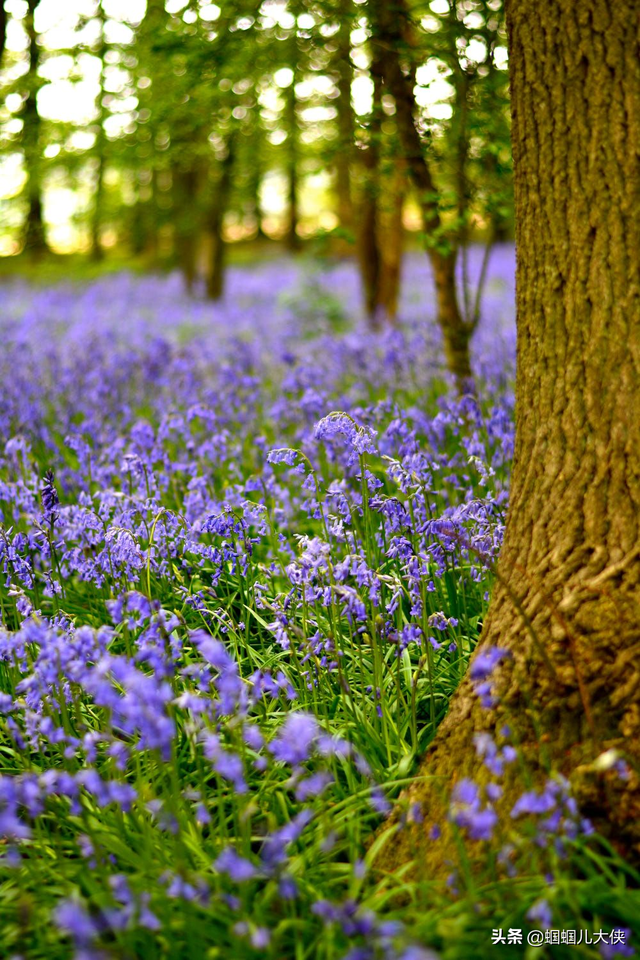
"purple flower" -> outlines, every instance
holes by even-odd
[[[88,914],[84,906],[77,900],[68,899],[60,902],[54,910],[54,918],[58,927],[73,938],[77,945],[86,946],[98,935],[99,931],[95,923]]]
[[[456,785],[453,792],[449,810],[449,817],[455,824],[465,829],[471,839],[478,840],[487,840],[491,838],[498,819],[497,815],[490,805],[481,806],[479,787],[472,781],[465,778]]]
[[[257,873],[255,866],[248,860],[237,853],[234,848],[229,846],[224,849],[220,854],[214,864],[215,868],[221,873],[225,873],[235,882],[244,882],[254,878]]]
[[[279,880],[278,887],[279,893],[282,898],[286,900],[292,900],[296,898],[298,894],[298,888],[295,880],[290,875],[283,875]]]
[[[297,459],[298,453],[297,451],[289,448],[280,448],[276,449],[272,449],[267,456],[267,462],[272,463],[284,463],[288,465],[293,465]]]
[[[493,672],[496,666],[505,658],[510,656],[509,651],[493,647],[488,648],[477,652],[473,658],[470,665],[470,677],[472,681],[482,681],[488,678]]]
[[[46,517],[51,520],[55,519],[55,511],[59,504],[59,497],[54,482],[54,475],[52,470],[48,470],[46,474],[42,485],[41,492],[42,501],[44,512]]]
[[[298,765],[309,758],[319,734],[318,723],[312,715],[302,712],[296,712],[290,714],[277,735],[268,747],[275,759],[293,765]]]
[[[526,814],[540,814],[547,813],[555,807],[556,803],[556,799],[554,794],[549,789],[541,793],[530,791],[523,793],[514,805],[511,811],[511,817],[514,818]]]
[[[533,904],[526,914],[526,918],[530,921],[539,923],[543,929],[550,929],[552,922],[552,912],[546,899],[540,899]]]
[[[629,942],[631,935],[631,930],[628,928],[616,928],[610,933],[610,943],[602,942],[599,946],[599,950],[604,960],[611,960],[616,957],[634,957],[636,952]]]
[[[453,802],[468,805],[475,805],[479,799],[479,792],[477,784],[468,778],[464,778],[458,782],[454,788],[452,798]]]
[[[286,858],[286,851],[289,845],[296,841],[306,826],[313,817],[311,810],[303,809],[293,819],[277,830],[268,835],[264,841],[261,852],[261,858],[266,868],[270,870],[284,862]]]
[[[265,950],[269,946],[271,938],[271,933],[266,927],[255,927],[250,935],[250,941],[253,948],[257,950]]]
[[[300,801],[306,801],[307,799],[320,796],[324,791],[328,785],[332,783],[334,779],[332,774],[327,771],[319,771],[301,780],[297,786],[295,792],[296,799]]]
[[[385,794],[382,788],[378,786],[374,786],[371,791],[369,802],[373,809],[382,816],[388,816],[392,810],[392,806]]]

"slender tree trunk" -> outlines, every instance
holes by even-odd
[[[198,242],[200,231],[200,223],[197,214],[198,179],[197,171],[191,167],[185,170],[175,170],[173,176],[173,201],[175,240],[179,262],[187,292],[192,295],[197,277]]]
[[[295,252],[299,251],[301,244],[298,232],[299,214],[299,191],[297,166],[295,158],[290,158],[287,174],[288,178],[288,225],[286,237],[286,246],[291,252]]]
[[[370,327],[375,330],[380,328],[380,319],[377,311],[380,271],[381,267],[378,240],[379,235],[378,226],[377,194],[378,146],[373,140],[362,152],[362,161],[364,173],[364,186],[358,219],[357,250],[364,297],[365,309]]]
[[[434,778],[415,785],[408,793],[423,806],[425,825],[399,832],[396,843],[387,847],[386,867],[405,861],[421,846],[426,874],[443,877],[451,840],[438,782],[448,789],[464,775],[482,782],[486,775],[473,747],[473,733],[488,731],[495,736],[507,720],[538,783],[553,769],[568,777],[582,811],[624,851],[640,857],[640,643],[638,631],[640,608],[640,231],[640,25],[637,0],[585,0],[581,4],[511,0],[507,8],[510,48],[517,239],[517,316],[518,330],[516,444],[510,505],[495,591],[482,635],[481,652],[495,645],[511,654],[495,671],[495,688],[502,698],[496,710],[483,709],[467,678],[457,692],[420,771]],[[630,775],[625,781],[615,769],[599,773],[593,761],[611,748],[629,759]],[[513,766],[497,809],[503,823],[523,785]],[[444,828],[441,841],[426,840],[435,820]]]
[[[103,214],[105,151],[106,140],[104,128],[104,108],[102,103],[104,92],[104,79],[105,57],[107,47],[104,29],[104,13],[101,2],[98,6],[98,18],[100,22],[100,38],[98,54],[101,64],[97,110],[97,129],[95,149],[96,165],[96,173],[94,191],[94,202],[91,226],[92,243],[91,256],[96,261],[101,260],[105,254],[101,245],[101,226]]]
[[[396,124],[404,158],[417,192],[417,198],[422,210],[427,250],[434,274],[437,296],[437,319],[442,332],[448,369],[454,375],[459,392],[465,393],[472,389],[472,377],[469,347],[475,324],[466,322],[461,313],[455,279],[455,265],[458,236],[456,230],[450,231],[441,218],[438,206],[439,193],[427,160],[415,120],[414,75],[403,70],[402,52],[406,47],[403,32],[408,22],[408,16],[403,0],[396,0],[392,5],[385,0],[374,0],[372,7],[376,56],[387,90],[394,98],[396,105]]]
[[[379,203],[378,229],[379,233],[380,266],[377,298],[380,311],[388,323],[394,325],[397,317],[404,242],[403,211],[406,192],[406,173],[405,166],[401,160],[394,163],[391,172],[383,175],[383,187]]]
[[[6,35],[8,16],[4,4],[4,0],[0,0],[0,67],[1,69],[6,42]]]
[[[38,257],[47,251],[47,246],[44,228],[41,191],[41,168],[42,164],[40,134],[41,123],[37,107],[38,72],[40,54],[34,20],[39,0],[28,0],[28,8],[25,20],[25,27],[29,40],[29,69],[27,77],[28,93],[23,112],[23,145],[25,164],[27,172],[27,211],[24,232],[25,251]]]
[[[234,159],[234,133],[229,136],[227,144],[227,153],[225,158],[222,162],[219,179],[215,187],[215,192],[210,210],[209,223],[212,244],[207,279],[207,295],[209,299],[216,300],[221,299],[224,293],[224,279],[226,255],[226,244],[223,234],[223,227],[224,215],[227,209]]]
[[[473,325],[465,322],[461,314],[456,279],[456,268],[457,254],[455,250],[444,255],[431,249],[429,256],[433,272],[436,290],[437,314],[443,338],[446,362],[449,370],[453,375],[462,393],[473,389],[473,377],[470,361],[469,345],[473,330]]]
[[[379,244],[378,199],[379,188],[381,133],[381,100],[382,86],[378,75],[374,70],[374,92],[371,117],[368,124],[368,144],[360,151],[364,177],[363,190],[358,219],[357,250],[364,296],[366,314],[370,328],[375,331],[381,328],[383,319],[378,308],[378,301],[381,266],[381,258]]]
[[[390,172],[383,156],[382,131],[382,74],[375,60],[371,71],[374,79],[373,111],[369,124],[369,143],[360,153],[364,172],[364,186],[358,219],[357,248],[367,316],[370,328],[374,331],[380,330],[388,323],[396,323],[403,247],[403,230],[402,217],[406,187],[405,164],[395,159]]]
[[[144,255],[153,261],[157,259],[159,250],[158,233],[158,216],[156,174],[155,168],[138,171],[140,181],[140,174],[144,175],[144,182],[139,182],[137,187],[138,195],[135,205],[132,210],[131,238],[133,251],[136,255]],[[152,154],[151,161],[155,159]]]
[[[260,143],[256,142],[255,146],[256,154],[253,159],[253,163],[250,178],[249,188],[250,202],[250,213],[255,220],[256,228],[256,234],[258,239],[264,239],[266,235],[262,224],[263,216],[261,204],[261,189],[263,178],[263,167],[260,161]]]
[[[100,129],[97,136],[96,147],[96,158],[97,164],[94,191],[94,206],[91,227],[92,244],[91,251],[92,260],[101,261],[105,255],[101,243],[101,229],[103,213],[104,185],[104,132],[100,121]]]
[[[293,63],[293,79],[291,85],[286,89],[287,103],[288,153],[287,162],[288,196],[288,226],[286,236],[286,246],[292,252],[297,252],[300,248],[300,238],[298,233],[299,211],[298,153],[298,131],[297,105],[295,89],[297,73]]]
[[[137,189],[138,195],[135,204],[132,208],[131,212],[130,227],[130,241],[133,254],[136,256],[142,255],[149,245],[149,226],[147,212],[149,202],[144,200],[139,196],[140,192],[140,185]]]
[[[338,100],[337,98],[339,144],[335,162],[336,174],[336,189],[340,227],[350,233],[353,229],[353,210],[351,184],[351,167],[354,137],[354,118],[351,97],[352,69],[350,60],[351,52],[350,35],[353,23],[352,0],[343,0],[340,12],[340,28],[338,36],[336,55]]]

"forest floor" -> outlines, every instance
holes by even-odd
[[[180,276],[116,271],[51,283],[52,274],[2,279],[0,374],[0,738],[0,956],[29,958],[120,957],[424,960],[432,958],[631,956],[640,915],[639,876],[578,816],[562,783],[542,802],[526,792],[508,824],[491,821],[491,795],[458,783],[448,813],[460,829],[447,890],[436,889],[419,865],[390,877],[376,867],[376,857],[403,824],[424,812],[402,808],[402,791],[438,727],[480,634],[504,527],[513,444],[514,250],[496,249],[473,353],[478,397],[457,399],[443,364],[426,259],[408,257],[398,328],[372,335],[361,320],[359,281],[353,264],[306,259],[231,266],[222,303],[185,297]],[[499,790],[500,770],[516,756],[513,746],[481,743]],[[484,874],[468,871],[468,843],[486,848]],[[396,801],[402,814],[386,824]]]

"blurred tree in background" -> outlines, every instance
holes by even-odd
[[[180,265],[188,290],[204,289],[212,299],[224,295],[224,264],[229,244],[282,245],[293,254],[304,248],[359,259],[366,312],[374,329],[395,320],[404,247],[425,247],[437,280],[438,308],[450,365],[461,384],[469,377],[468,342],[479,317],[484,272],[471,283],[465,263],[468,243],[483,241],[487,259],[493,242],[511,237],[512,217],[506,34],[501,0],[263,0],[227,0],[219,5],[201,0],[5,0],[1,18],[0,127],[0,254],[39,257],[46,253],[87,253],[96,258],[142,258],[146,266]]]

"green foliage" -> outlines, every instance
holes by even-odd
[[[50,210],[60,217],[61,200],[45,202],[48,236],[56,251],[62,242],[85,250],[92,246],[95,256],[129,253],[181,263],[187,272],[201,271],[200,238],[221,229],[227,241],[265,233],[278,240],[291,228],[300,236],[322,235],[333,218],[338,228],[333,242],[354,234],[352,218],[370,188],[383,198],[390,188],[384,165],[402,159],[397,136],[393,98],[380,87],[368,107],[367,84],[376,87],[376,51],[368,3],[304,0],[273,7],[233,0],[222,8],[190,0],[170,14],[161,0],[149,0],[141,20],[139,6],[118,14],[101,0],[94,0],[94,10],[65,14],[63,36],[42,28],[36,4],[34,48],[38,54],[36,68],[25,73],[30,46],[21,4],[10,11],[9,34],[13,41],[5,52],[0,80],[0,161],[8,167],[20,162],[31,186],[1,200],[6,230],[0,238],[6,253],[19,250],[31,190],[51,198],[64,188],[74,195],[74,212],[68,223],[75,239],[62,241]],[[427,237],[429,246],[444,250],[478,235],[507,237],[511,229],[511,181],[503,10],[499,0],[468,0],[450,4],[445,13],[415,3],[406,12],[406,67],[416,77],[416,118],[428,161],[433,167],[447,237]],[[56,86],[58,76],[72,84],[86,80],[89,63],[96,82],[95,106],[90,121],[35,110],[35,94],[72,93]],[[223,199],[223,228],[218,226],[220,168],[235,137],[232,182]],[[381,158],[375,186],[363,187],[366,147],[373,145]],[[328,175],[322,194],[314,195],[313,177]]]

